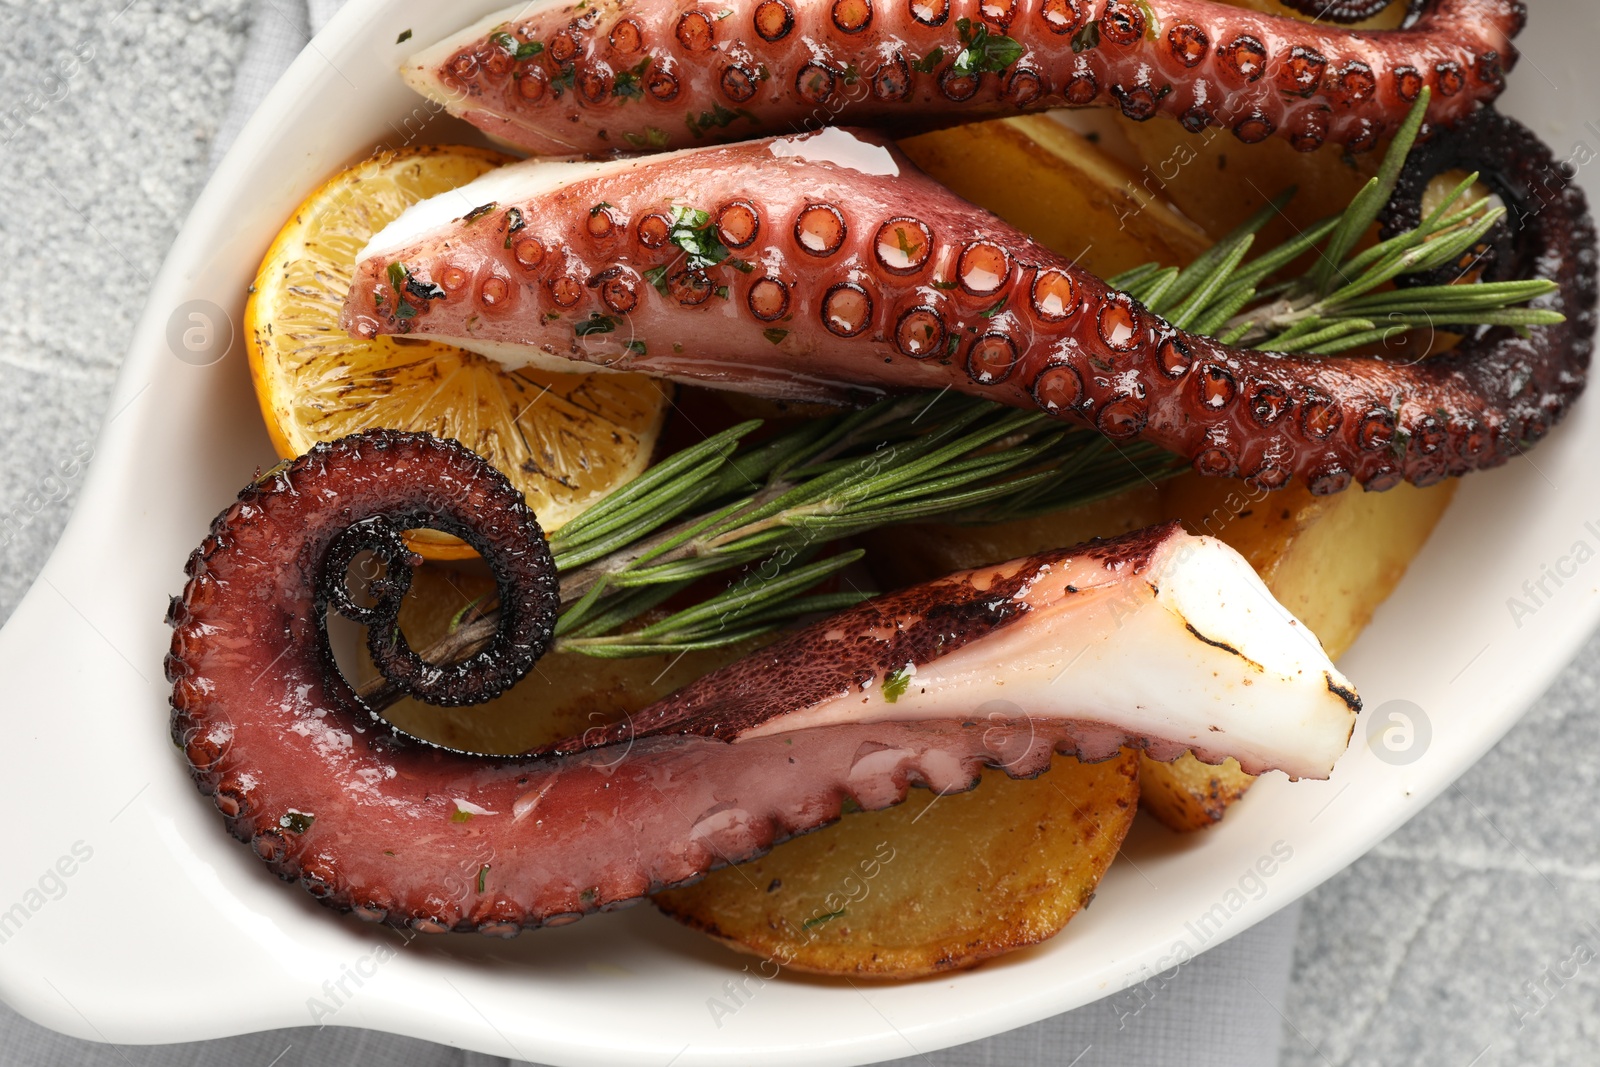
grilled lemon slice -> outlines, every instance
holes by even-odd
[[[520,488],[548,532],[646,469],[670,401],[670,386],[639,375],[503,370],[493,361],[445,344],[403,337],[352,338],[337,323],[359,252],[376,232],[417,201],[462,185],[510,159],[497,153],[471,147],[425,146],[374,157],[337,175],[301,203],[265,255],[246,307],[245,324],[252,378],[273,445],[285,459],[302,454],[315,443],[375,427],[426,432],[460,441],[489,460]],[[465,559],[475,554],[463,542],[435,531],[415,531],[411,545],[426,558]]]

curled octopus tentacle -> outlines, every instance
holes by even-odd
[[[362,253],[343,320],[356,335],[414,332],[449,340],[510,361],[558,357],[800,400],[904,388],[950,388],[1087,424],[1115,439],[1141,437],[1188,458],[1205,474],[1247,477],[1273,489],[1298,476],[1316,493],[1433,481],[1502,463],[1544,434],[1582,388],[1590,355],[1595,293],[1595,234],[1583,194],[1542,145],[1507,119],[1486,112],[1462,135],[1442,133],[1409,170],[1408,197],[1445,153],[1517,148],[1485,166],[1514,203],[1539,207],[1517,214],[1510,266],[1536,271],[1560,284],[1542,303],[1568,317],[1561,325],[1476,332],[1452,352],[1409,364],[1362,356],[1291,356],[1236,348],[1175,328],[1136,301],[934,182],[887,145],[843,130],[608,163],[514,165],[452,195],[455,203],[490,201],[464,218],[440,225],[438,205],[404,216]],[[704,250],[709,237],[727,257],[685,261],[685,248]],[[390,283],[398,270],[410,278],[404,293]]]
[[[1324,778],[1346,745],[1360,704],[1348,682],[1286,614],[1258,609],[1271,596],[1232,549],[1171,525],[962,574],[863,603],[706,676],[611,731],[593,731],[538,757],[475,756],[420,743],[374,722],[339,674],[318,616],[341,598],[326,591],[360,547],[378,546],[398,569],[407,561],[399,537],[373,531],[379,518],[397,530],[419,521],[468,537],[502,577],[503,643],[444,687],[450,699],[495,692],[524,670],[549,638],[550,570],[538,527],[506,480],[462,447],[417,435],[374,431],[318,448],[246,488],[190,559],[187,586],[169,609],[172,730],[199,788],[270,868],[332,907],[423,932],[472,931],[501,936],[626,904],[839,818],[846,797],[870,810],[899,802],[913,783],[946,793],[971,788],[986,765],[1028,777],[1046,768],[1054,751],[1105,760],[1130,744],[1169,760],[1188,748],[1215,762],[1232,755],[1248,768]],[[1147,679],[1152,668],[1171,680],[1171,696],[1106,695],[1119,678]],[[1092,645],[1097,669],[1058,683],[1070,649]],[[1214,604],[1217,583],[1256,589],[1231,616]],[[1007,688],[995,682],[994,661],[1035,663]],[[897,697],[884,690],[893,671],[916,671],[919,681]],[[1010,710],[972,722],[972,709],[1003,695]],[[392,611],[344,609],[389,631]],[[413,692],[439,694],[433,679],[411,672]],[[1192,698],[1210,684],[1236,695],[1225,701]]]
[[[1355,31],[1198,0],[737,0],[633,5],[603,0],[588,5],[548,2],[510,8],[410,58],[401,70],[412,86],[488,132],[541,155],[605,154],[687,147],[840,123],[907,130],[1054,107],[1114,107],[1137,121],[1165,115],[1195,132],[1225,127],[1245,143],[1281,136],[1305,152],[1331,142],[1354,152],[1370,149],[1397,126],[1426,85],[1434,88],[1428,118],[1435,126],[1452,124],[1501,93],[1526,14],[1520,0],[1421,0],[1405,30]],[[1368,0],[1303,0],[1295,6],[1319,16],[1363,17],[1382,5]]]
[[[298,577],[319,557],[312,610],[303,621],[314,625],[319,646],[328,649],[327,609],[366,627],[368,652],[383,675],[411,695],[434,705],[457,706],[489,701],[514,684],[549,647],[560,599],[554,562],[537,520],[511,484],[461,445],[422,434],[388,431],[314,447],[295,469],[319,465],[319,491],[336,495],[342,506],[328,527],[309,529]],[[455,664],[441,666],[425,661],[410,648],[397,622],[418,558],[407,548],[402,531],[422,527],[443,531],[464,539],[486,561],[495,579],[501,609],[498,626],[487,647]],[[362,465],[345,462],[339,452],[366,448],[384,461],[386,482],[392,469],[417,473],[411,495],[376,489]],[[383,574],[367,584],[370,606],[356,603],[347,580],[351,565],[365,552],[383,564]],[[249,509],[262,485],[246,491],[236,509]],[[344,698],[379,718],[352,690]],[[272,474],[266,480],[274,484],[293,481],[288,474]],[[484,525],[477,518],[492,513],[504,521]],[[226,515],[212,538],[227,536]],[[330,657],[324,665],[336,676]]]

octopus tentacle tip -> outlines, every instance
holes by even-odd
[[[846,797],[869,810],[900,802],[913,784],[944,792],[968,789],[987,765],[1022,777],[1039,772],[1057,751],[1094,761],[1131,744],[1170,759],[1186,748],[1213,762],[1235,755],[1248,768],[1324,777],[1347,743],[1354,715],[1344,679],[1232,550],[1173,525],[974,571],[881,597],[798,632],[640,712],[627,734],[582,740],[540,757],[480,757],[437,749],[373,728],[334,665],[320,616],[339,607],[325,580],[357,543],[402,556],[400,531],[421,520],[467,538],[510,578],[500,591],[508,630],[534,652],[545,639],[548,571],[521,539],[538,533],[516,496],[465,448],[415,435],[370,434],[320,447],[242,495],[214,524],[172,617],[172,729],[199,789],[269,869],[329,907],[418,932],[472,931],[499,937],[621,906],[653,889],[682,883],[839,818]],[[1066,648],[1093,647],[1094,669],[1062,673]],[[1061,682],[999,686],[993,663],[1019,666],[1022,676]],[[390,597],[350,613],[387,630]],[[910,672],[915,682],[891,693],[889,672]],[[479,673],[519,661],[511,651]],[[1002,709],[973,723],[972,708]]]
[[[565,252],[525,270],[505,246],[506,219],[454,222],[430,201],[401,216],[360,254],[345,320],[378,322],[383,333],[417,332],[473,349],[511,365],[549,359],[569,369],[586,362],[791,399],[832,400],[888,389],[949,388],[1088,425],[1115,439],[1141,437],[1189,459],[1197,471],[1277,488],[1296,477],[1318,494],[1432,482],[1505,462],[1549,431],[1585,385],[1594,322],[1596,238],[1583,193],[1539,139],[1491,109],[1481,109],[1456,130],[1442,130],[1412,154],[1389,214],[1390,225],[1415,225],[1425,179],[1464,160],[1474,163],[1514,209],[1494,255],[1498,272],[1552,278],[1559,287],[1539,304],[1567,317],[1558,325],[1476,331],[1451,351],[1410,365],[1364,356],[1289,356],[1237,348],[1175,328],[1142,304],[932,181],[889,145],[836,128],[809,135],[596,163],[524,162],[494,173],[464,195],[518,212],[519,236]],[[472,278],[517,271],[524,284],[514,301],[486,309],[466,285],[413,317],[375,300],[395,262],[422,281],[451,270]],[[698,218],[739,244],[697,267],[692,285],[674,275]],[[648,280],[624,314],[584,282],[615,272]],[[604,203],[624,239],[598,247],[584,235],[593,205]],[[594,319],[625,328],[595,334]]]
[[[601,2],[583,10],[546,0],[508,8],[410,57],[401,70],[412,87],[490,133],[544,155],[600,155],[705,145],[833,122],[915,130],[985,116],[1061,107],[1116,107],[1136,121],[1165,115],[1194,132],[1225,125],[1247,142],[1280,136],[1309,151],[1327,141],[1363,151],[1399,122],[1424,83],[1436,89],[1428,119],[1447,126],[1501,93],[1525,14],[1518,0],[1414,0],[1404,29],[1377,33],[1329,24],[1365,20],[1388,6],[1389,0],[1289,0],[1310,22],[1198,0],[1046,0],[1034,5],[987,3],[971,21],[953,17],[949,0],[728,0],[715,11]],[[1003,49],[975,48],[980,34],[1009,41]]]
[[[1584,390],[1592,356],[1600,282],[1600,244],[1586,198],[1571,165],[1559,159],[1529,128],[1491,108],[1483,108],[1460,126],[1414,148],[1383,217],[1383,234],[1398,233],[1417,224],[1430,178],[1458,168],[1472,169],[1502,200],[1508,211],[1471,254],[1471,267],[1487,279],[1549,278],[1557,288],[1531,305],[1561,313],[1566,321],[1521,332],[1508,328],[1479,329],[1452,350],[1423,364],[1439,377],[1454,376],[1479,395],[1493,398],[1489,410],[1467,411],[1449,407],[1417,413],[1403,428],[1423,460],[1448,459],[1427,465],[1439,477],[1457,473],[1456,455],[1484,455],[1486,465],[1507,460],[1543,438]],[[1412,286],[1456,282],[1463,271],[1447,269],[1401,281]]]
[[[367,627],[367,647],[382,674],[420,700],[443,705],[474,704],[497,696],[522,676],[550,646],[559,598],[554,565],[538,521],[510,482],[461,444],[419,433],[377,429],[316,445],[298,460],[280,465],[245,488],[235,504],[220,515],[185,567],[191,582],[169,608],[168,619],[176,628],[168,675],[192,673],[193,664],[182,655],[188,638],[198,633],[196,617],[226,583],[241,551],[268,553],[286,569],[280,583],[303,582],[306,594],[298,600],[265,606],[251,622],[278,645],[309,639],[321,652],[333,695],[346,706],[382,721],[340,677],[327,641],[328,609]],[[462,538],[482,556],[495,578],[501,608],[499,625],[489,646],[463,662],[445,668],[424,662],[411,650],[396,622],[418,558],[405,544],[404,530],[430,528]],[[372,604],[356,604],[347,582],[350,565],[368,552],[384,569],[366,588]],[[333,509],[306,498],[311,485],[339,502]],[[282,547],[297,544],[291,556]]]

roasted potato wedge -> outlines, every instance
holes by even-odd
[[[1187,752],[1170,763],[1157,762],[1141,754],[1140,806],[1169,829],[1179,832],[1190,832],[1206,828],[1221,820],[1229,807],[1243,796],[1256,779],[1244,771],[1231,756],[1219,765],[1206,764]]]
[[[790,842],[755,861],[717,871],[695,885],[656,894],[655,903],[668,914],[740,950],[760,956],[778,968],[836,975],[909,978],[970,966],[986,958],[1051,937],[1090,899],[1130,826],[1138,802],[1137,757],[1128,753],[1094,765],[1059,756],[1037,780],[1011,780],[999,771],[988,771],[978,787],[967,793],[938,797],[917,789],[905,803],[886,810],[848,815],[837,823]]]

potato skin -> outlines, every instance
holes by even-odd
[[[1188,752],[1171,763],[1158,762],[1141,755],[1141,807],[1169,829],[1180,832],[1190,832],[1206,828],[1221,820],[1229,806],[1241,798],[1254,782],[1256,778],[1243,771],[1232,757],[1220,765],[1207,765]]]
[[[694,885],[661,892],[653,898],[660,910],[736,949],[764,958],[764,969],[877,978],[914,978],[971,966],[993,956],[1050,938],[1089,901],[1131,824],[1138,801],[1138,757],[1129,751],[1095,765],[1060,756],[1035,780],[1014,780],[992,769],[973,791],[940,797],[919,790],[896,808],[847,815],[835,824],[789,842],[757,860],[716,871]]]

